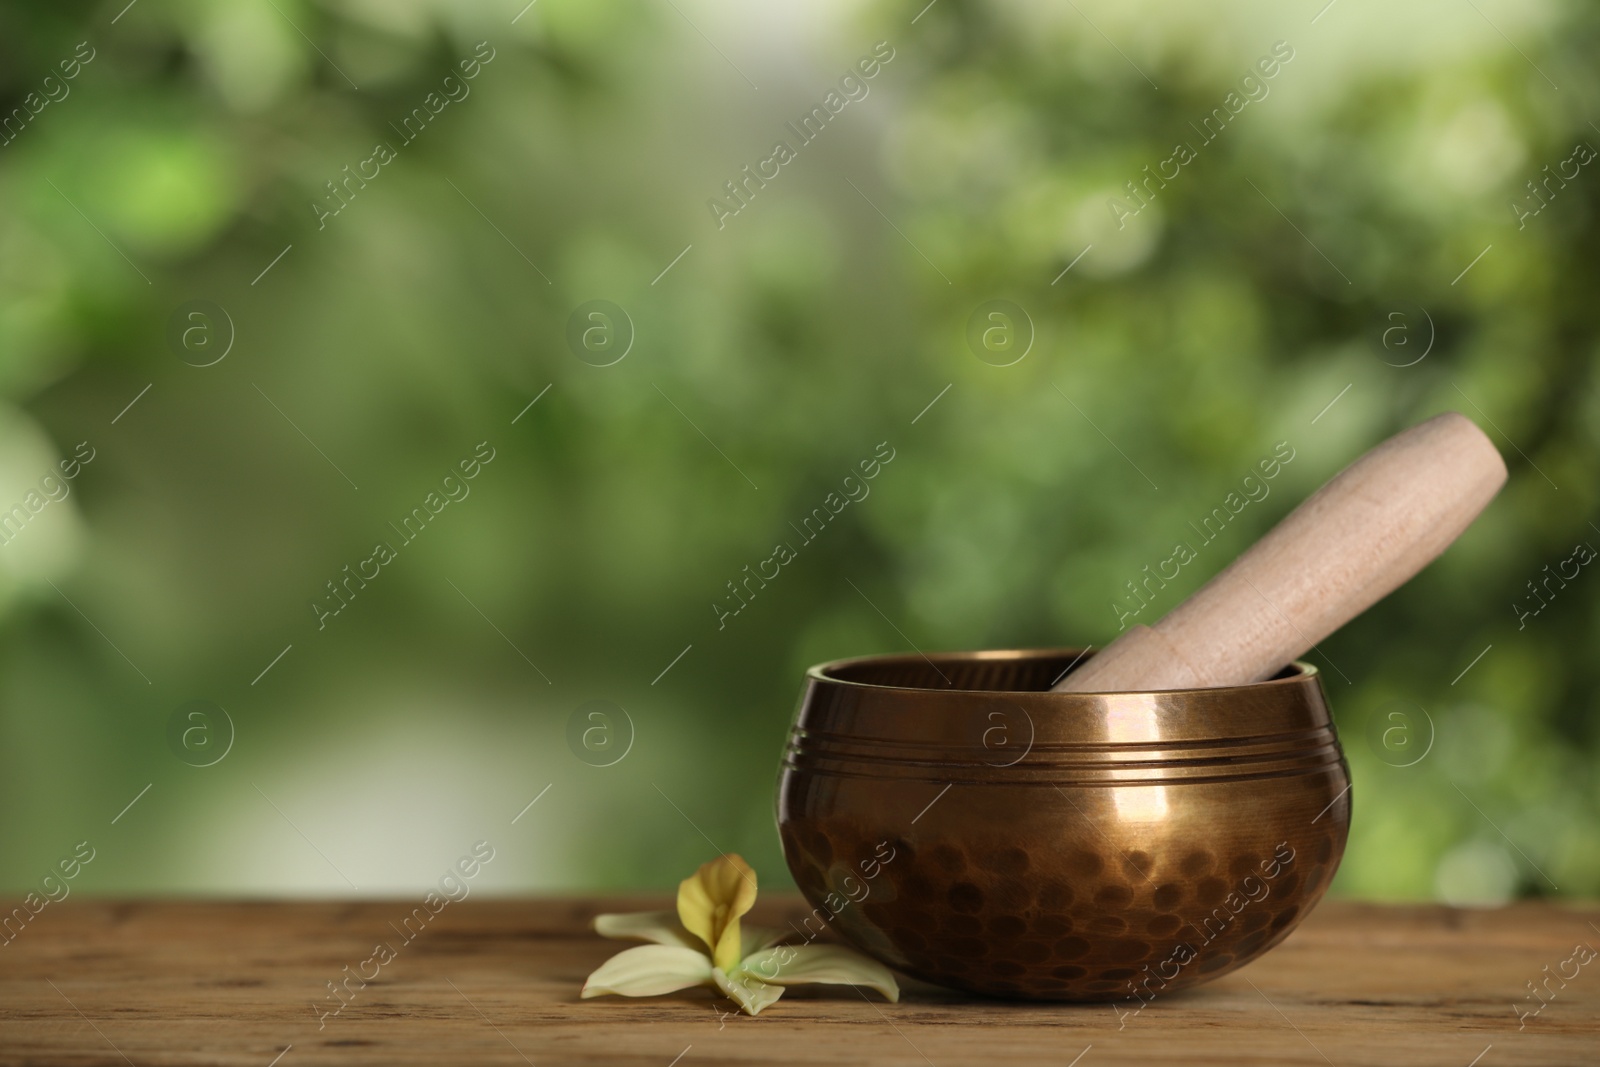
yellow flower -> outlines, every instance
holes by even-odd
[[[711,947],[714,965],[728,972],[741,960],[740,918],[749,911],[756,898],[756,874],[740,856],[734,855],[720,857],[701,866],[694,875],[680,883],[677,899],[678,917],[683,926]]]
[[[605,914],[595,917],[594,928],[605,937],[640,939],[654,943],[621,952],[590,975],[581,992],[584,999],[601,995],[654,996],[696,986],[708,986],[720,990],[752,1016],[780,998],[784,986],[809,982],[858,985],[876,989],[892,1002],[898,1001],[898,986],[892,974],[880,964],[840,945],[780,945],[788,931],[752,927],[741,931],[741,918],[751,909],[756,897],[756,874],[738,855],[725,855],[705,864],[679,885],[676,917],[669,912]]]

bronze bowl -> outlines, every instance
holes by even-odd
[[[1344,851],[1350,814],[1349,777],[1315,667],[1297,662],[1269,681],[1238,687],[1156,692],[1056,693],[1047,689],[1080,655],[1072,649],[876,656],[811,667],[781,770],[776,813],[788,867],[814,910],[796,931],[808,940],[829,927],[889,967],[940,985],[999,998],[1137,1003],[1235,970],[1285,939],[1327,889]]]

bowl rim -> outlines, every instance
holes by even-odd
[[[1175,694],[1246,692],[1315,684],[1322,672],[1313,664],[1300,660],[1291,661],[1282,673],[1272,678],[1242,685],[1151,690],[1104,690],[1056,693],[1050,690],[964,689],[879,684],[838,677],[832,671],[867,664],[926,663],[936,667],[938,662],[999,661],[1073,655],[1072,665],[1093,655],[1093,645],[1082,648],[1076,646],[963,651],[888,653],[842,658],[812,665],[804,675],[809,681],[838,687],[877,691],[896,691],[910,693],[956,693],[996,696],[1013,696],[1022,693],[1047,699],[1071,700],[1075,698]]]

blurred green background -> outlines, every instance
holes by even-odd
[[[1322,666],[1356,780],[1355,823],[1338,893],[1471,902],[1600,892],[1596,626],[1600,578],[1584,568],[1534,616],[1528,589],[1597,530],[1596,171],[1577,144],[1600,145],[1599,12],[1584,4],[1034,2],[737,5],[709,0],[232,0],[9,4],[0,14],[0,330],[0,508],[26,508],[0,559],[0,891],[25,892],[81,839],[97,850],[74,888],[89,893],[410,894],[483,837],[498,848],[479,885],[493,892],[669,886],[718,848],[744,852],[770,886],[787,884],[771,816],[776,767],[804,667],[825,658],[876,652],[1108,642],[1133,580],[1284,441],[1296,458],[1158,598],[1143,622],[1177,603],[1341,466],[1386,435],[1444,409],[1461,409],[1493,433],[1512,469],[1504,493],[1448,556],[1311,656]],[[884,441],[895,458],[768,587],[719,627],[718,602]],[[327,584],[357,565],[483,441],[495,458],[336,615]],[[220,761],[196,768],[168,740],[175,709],[198,699],[226,708],[236,736]],[[574,713],[592,699],[626,708],[632,748],[605,768],[568,744]],[[740,209],[725,187],[782,140],[796,152]],[[83,441],[93,456],[58,500],[28,496]],[[968,344],[969,319],[995,299],[1015,305],[992,348]],[[1139,208],[1124,186],[1161,168],[1181,141],[1195,154]],[[833,114],[826,95],[876,48],[884,61]],[[373,178],[329,192],[382,143],[395,153]],[[615,312],[568,342],[574,309],[597,299]],[[830,120],[809,144],[788,128],[820,105]],[[1242,84],[1275,45],[1293,58]],[[446,83],[486,40],[476,78]]]

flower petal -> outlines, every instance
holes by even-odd
[[[753,954],[776,945],[786,938],[798,936],[794,930],[790,929],[750,926],[742,926],[741,934],[744,953]]]
[[[680,884],[677,902],[679,918],[686,929],[703,940],[711,951],[716,965],[727,971],[736,967],[741,957],[739,918],[749,911],[756,897],[756,874],[737,854],[721,856],[701,866],[695,874]]]
[[[807,983],[847,984],[874,988],[892,1002],[898,1002],[898,985],[892,973],[880,963],[841,945],[802,945],[771,948],[754,954],[744,960],[739,969],[760,982],[776,985]]]
[[[594,929],[603,936],[616,939],[637,939],[670,946],[685,947],[705,952],[701,942],[683,927],[673,912],[660,911],[639,913],[610,913],[597,915],[593,922]]]
[[[611,958],[588,977],[582,991],[582,998],[611,994],[629,996],[654,996],[695,986],[714,984],[711,963],[703,951],[679,946],[647,945],[628,949]]]
[[[717,986],[749,1015],[754,1016],[766,1007],[777,1001],[782,995],[784,987],[766,983],[741,970],[730,976],[718,968],[713,973]]]

